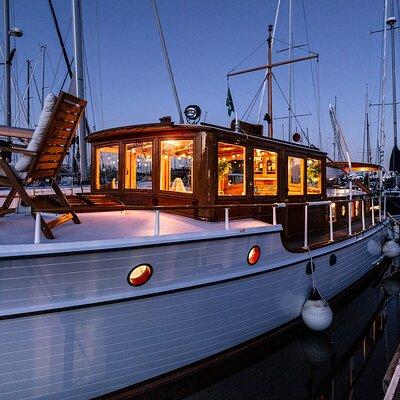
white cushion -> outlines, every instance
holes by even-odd
[[[27,172],[20,172],[16,171],[14,166],[10,164],[11,169],[13,170],[17,177],[19,177],[21,179],[25,179]],[[0,166],[0,177],[7,177],[3,169]]]
[[[31,138],[27,147],[27,150],[35,152],[39,150],[45,136],[49,127],[50,120],[58,97],[51,93],[45,98],[43,108],[40,115],[38,123]],[[20,155],[15,165],[15,170],[19,173],[23,172],[27,172],[31,164],[33,157],[28,155]],[[25,174],[19,174],[21,177]]]

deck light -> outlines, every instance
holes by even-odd
[[[196,124],[199,122],[201,114],[201,110],[199,106],[195,105],[191,105],[187,106],[184,112],[186,119],[187,123],[192,124]]]
[[[132,268],[132,269],[129,273],[127,278],[128,282],[130,285],[135,287],[143,285],[148,282],[152,275],[153,271],[153,270],[150,264],[140,264]]]
[[[254,245],[250,250],[248,254],[247,259],[249,265],[255,265],[259,260],[261,253],[260,247],[258,245]]]

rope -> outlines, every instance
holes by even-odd
[[[232,69],[228,72],[228,75],[232,72],[234,71],[248,59],[264,44],[267,42],[267,39],[264,39],[253,51],[238,64]]]
[[[322,295],[318,289],[316,283],[316,281],[314,273],[314,264],[313,260],[309,246],[307,246],[307,251],[310,258],[311,266],[311,270],[312,282],[313,290],[318,292],[324,302],[325,301],[327,304],[328,302]]]
[[[63,59],[63,55],[62,50],[60,50],[60,54],[58,60],[55,73],[54,76],[53,81],[51,85],[50,90],[52,93],[55,83],[56,79],[58,75],[59,67],[60,69],[61,60]],[[63,39],[64,43],[67,40],[69,33],[72,21],[72,18],[70,18],[69,24],[67,30]]]
[[[86,47],[86,43],[84,39],[84,37],[82,34],[82,43],[84,58],[83,56],[84,62],[84,67],[85,69],[89,92],[90,102],[94,127],[95,130],[96,124],[95,111],[94,107],[94,103],[92,93],[92,88],[89,71],[87,59]]]
[[[300,129],[307,141],[308,145],[311,145],[310,141],[308,136],[302,127],[296,115],[296,113],[294,109],[293,112],[293,117],[298,124]],[[276,78],[274,74],[272,74],[272,76],[276,83],[278,88],[280,91],[284,99],[288,106],[289,107],[290,107],[289,103],[285,95]]]
[[[271,52],[273,49],[273,47],[277,22],[279,14],[281,0],[278,0],[277,8],[276,10],[273,28],[272,34],[271,47]],[[266,82],[265,80],[263,84],[262,93],[260,99],[260,103],[258,113],[257,123],[260,123],[262,110],[265,93],[266,86]],[[265,73],[265,77],[269,76],[268,75],[268,70],[266,70]]]
[[[312,283],[314,291],[315,290],[317,290],[316,285],[316,283],[314,273],[314,264],[313,260],[309,246],[307,246],[307,251],[310,258],[311,266]]]
[[[30,87],[31,83],[34,78],[34,74],[40,57],[40,51],[36,59],[31,73],[29,83],[28,81],[27,86],[22,96],[24,99],[26,96],[28,91],[28,87]],[[15,118],[14,119],[14,126],[15,126],[20,116],[21,112],[21,107],[19,107],[18,110],[18,112]]]
[[[102,77],[100,65],[101,63],[100,51],[99,38],[99,21],[98,4],[98,0],[96,0],[95,6],[96,14],[96,29],[97,47],[98,59],[97,66],[98,64],[99,81],[100,103],[101,121],[102,125],[102,129],[106,128],[105,127],[104,116],[103,102],[102,81]]]
[[[317,115],[318,129],[318,139],[319,148],[322,149],[322,144],[321,123],[321,107],[320,94],[318,98],[317,95],[315,81],[312,61],[310,59],[309,61],[310,69],[312,82],[313,92]],[[302,0],[302,5],[305,27],[306,39],[307,43],[307,47],[309,50],[310,44],[308,32],[308,27],[305,9],[304,0]],[[318,86],[318,93],[320,93],[319,88]]]
[[[267,77],[268,76],[265,76],[255,95],[247,108],[244,113],[242,117],[243,120],[246,121],[248,120],[256,102],[258,97],[259,97],[261,91],[264,83]],[[248,114],[247,116],[246,118],[246,114]]]

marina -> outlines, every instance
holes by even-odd
[[[3,0],[4,124],[0,126],[0,388],[0,399],[185,398],[258,398],[267,392],[272,399],[398,399],[400,368],[396,368],[399,342],[399,310],[400,204],[397,197],[400,153],[397,147],[396,52],[395,41],[398,1],[383,1],[383,29],[369,32],[382,34],[382,51],[379,111],[376,116],[376,155],[372,157],[368,108],[366,104],[362,161],[349,147],[336,102],[328,107],[333,136],[333,150],[323,142],[318,67],[321,56],[309,43],[305,2],[301,1],[307,45],[293,44],[293,13],[301,10],[288,0],[285,13],[289,23],[289,42],[283,42],[277,29],[282,5],[279,0],[260,45],[226,74],[226,122],[207,120],[200,106],[191,102],[182,109],[163,20],[164,5],[149,1],[176,109],[176,118],[155,109],[151,121],[141,121],[142,117],[115,118],[115,125],[104,124],[100,63],[97,71],[99,88],[91,87],[83,14],[92,26],[90,45],[100,58],[100,13],[109,8],[103,2],[70,1],[70,23],[65,32],[65,9],[51,0],[46,3],[55,30],[59,56],[57,70],[64,63],[65,75],[62,81],[55,70],[51,90],[45,84],[47,46],[41,45],[34,67],[26,62],[27,84],[22,97],[12,67],[18,42],[25,32],[14,24],[15,1]],[[295,113],[296,93],[295,72],[309,67],[318,125],[311,136],[298,119],[305,115]],[[232,93],[236,81],[258,73],[259,87],[246,110]],[[245,65],[248,58],[263,47],[268,63]],[[392,104],[386,98],[386,64],[391,57]],[[280,84],[282,69],[288,68],[287,97]],[[39,58],[42,66],[41,93],[34,74]],[[392,129],[385,122],[385,106],[392,105]],[[386,137],[393,133],[394,142],[389,161]],[[101,109],[102,128],[96,128],[96,110]],[[288,49],[274,50],[274,42],[289,45]],[[286,102],[288,116],[276,116]],[[282,137],[278,135],[279,120],[284,120]],[[74,46],[66,43],[70,28]],[[377,366],[374,379],[364,380]],[[253,382],[255,377],[265,382],[265,386]],[[31,115],[34,103],[40,110]],[[255,105],[260,100],[258,119]]]

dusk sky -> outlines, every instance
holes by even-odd
[[[88,116],[90,124],[98,130],[108,127],[158,121],[160,116],[171,115],[175,121],[179,121],[162,53],[151,0],[83,0],[83,17],[87,63],[87,79]],[[267,25],[274,22],[277,0],[211,0],[158,0],[159,11],[182,106],[199,104],[208,122],[225,125],[229,122],[225,104],[227,89],[226,74],[265,40]],[[370,29],[382,29],[383,0],[293,0],[293,40],[295,45],[307,44],[303,8],[304,4],[310,49],[320,54],[319,64],[313,61],[315,80],[319,80],[321,97],[323,149],[332,152],[332,131],[327,108],[337,95],[338,116],[355,160],[361,158],[366,84],[368,84],[370,101],[377,102],[379,93],[379,73],[381,53],[381,34],[370,36]],[[18,78],[20,91],[24,90],[26,72],[25,59],[37,59],[40,44],[47,44],[49,59],[46,66],[46,91],[58,92],[66,71],[62,59],[55,78],[60,51],[47,0],[12,0],[12,25],[24,29],[24,37],[15,40],[18,55],[12,69]],[[309,61],[294,65],[294,110],[299,114],[313,113],[299,119],[303,130],[309,129],[311,142],[318,145],[318,126]],[[231,78],[230,84],[235,107],[240,118],[254,96],[264,77],[264,71]],[[288,0],[282,0],[277,27],[273,60],[285,60],[288,53],[276,53],[288,43]],[[64,36],[67,32],[71,19],[71,2],[67,0],[53,0]],[[279,117],[287,116],[287,105],[274,81],[274,116]],[[240,68],[246,68],[266,63],[266,45],[264,44]],[[288,66],[275,68],[275,76],[284,93],[288,97]],[[386,159],[392,144],[392,111],[388,107],[386,111],[387,137]],[[276,137],[282,138],[282,131],[287,136],[287,119],[275,121]],[[376,109],[372,109],[371,128],[373,148],[376,142]],[[70,58],[72,58],[72,33],[70,28],[66,41]],[[391,100],[390,62],[388,67],[387,100]],[[39,87],[41,83],[40,63],[35,74]],[[259,101],[248,121],[255,122]],[[301,57],[307,53],[295,49],[293,57]],[[37,96],[34,92],[36,114],[32,119],[37,120]],[[399,1],[395,0],[397,17]]]

